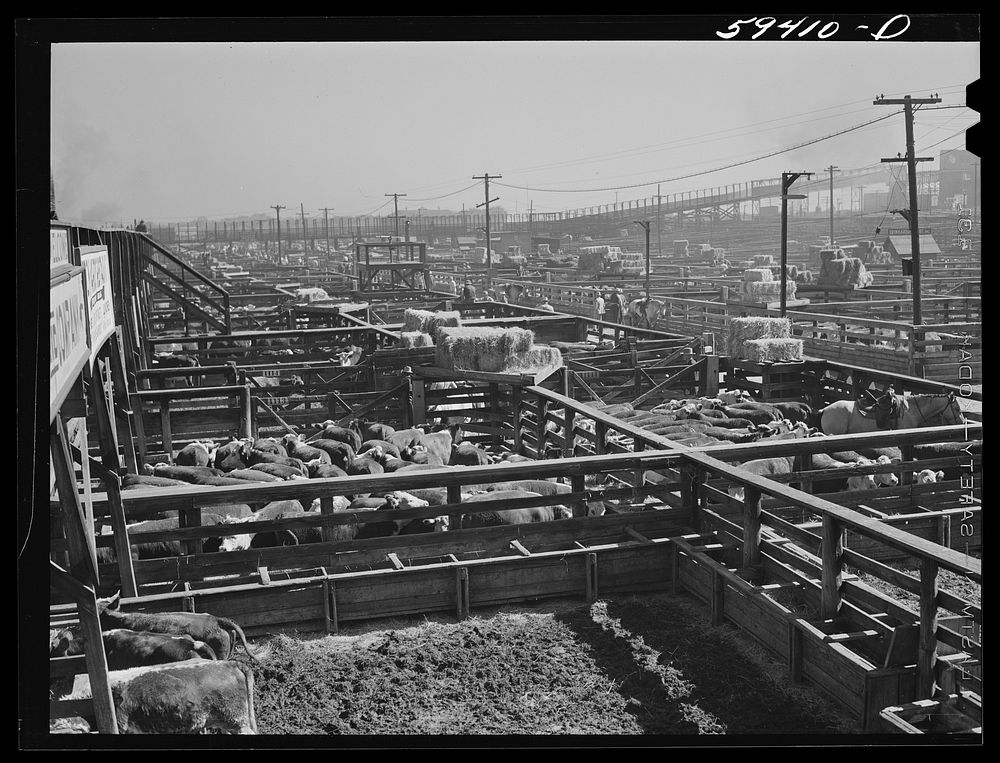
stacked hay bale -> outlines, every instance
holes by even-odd
[[[532,331],[518,328],[470,327],[439,327],[435,335],[435,365],[450,369],[505,373],[527,372],[549,366],[562,366],[561,352],[556,348],[545,345],[534,345],[534,335]]]
[[[758,362],[775,362],[801,359],[802,340],[791,338],[791,321],[786,318],[747,317],[745,318],[733,318],[730,322],[727,340],[727,352],[731,357]]]
[[[403,331],[401,335],[400,347],[408,349],[411,348],[430,347],[434,346],[433,339],[430,334],[418,331],[408,332]]]
[[[438,327],[447,326],[456,327],[462,325],[461,316],[458,311],[431,311],[409,308],[404,311],[404,331],[425,333],[433,336]]]
[[[741,301],[746,304],[766,304],[780,300],[781,290],[781,282],[775,280],[772,270],[767,266],[747,268],[743,272],[743,279],[740,289]],[[786,299],[791,300],[795,298],[797,286],[795,280],[786,280],[785,289]],[[755,260],[759,257],[771,258],[771,255],[756,255]]]
[[[821,264],[821,271],[817,282],[823,286],[830,286],[838,288],[863,288],[871,285],[874,279],[873,275],[866,269],[860,258],[856,257],[847,257],[843,249],[825,249],[820,252]]]
[[[753,255],[753,267],[757,268],[768,267],[775,265],[774,256],[770,254],[759,254],[757,255]]]

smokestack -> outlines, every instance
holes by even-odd
[[[58,216],[56,211],[54,191],[54,184],[52,175],[50,170],[50,220],[58,220]]]

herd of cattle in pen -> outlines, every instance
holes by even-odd
[[[119,730],[137,733],[256,733],[251,665],[232,659],[238,642],[256,662],[240,626],[226,618],[186,612],[153,613],[121,612],[116,597],[98,600],[100,627],[111,678]],[[343,427],[329,420],[316,424],[313,434],[236,439],[223,443],[195,441],[173,454],[172,463],[146,464],[142,474],[123,477],[123,490],[148,490],[186,486],[245,486],[250,482],[265,483],[467,467],[536,460],[506,451],[496,453],[464,439],[463,418],[448,417],[446,409],[437,411],[438,426],[401,429],[371,421],[355,420]],[[220,528],[217,536],[203,540],[203,552],[227,552],[255,548],[436,532],[449,530],[449,515],[403,520],[379,514],[392,509],[447,505],[447,489],[433,488],[364,492],[332,497],[334,510],[354,514],[354,523],[332,525],[324,535],[318,527],[240,534],[238,525],[320,514],[320,499],[273,501],[254,511],[249,504],[229,504],[202,507],[202,522]],[[696,446],[825,436],[818,429],[822,413],[801,402],[756,403],[744,393],[723,391],[715,397],[672,400],[647,411],[619,411],[621,419],[682,445]],[[902,455],[897,447],[812,455],[812,468],[830,469],[856,465],[882,465],[885,471],[813,482],[816,494],[896,486]],[[513,480],[461,486],[463,504],[570,494],[571,487],[554,478]],[[549,521],[572,517],[569,507],[557,505],[460,514],[461,529]],[[658,508],[650,497],[641,505],[599,499],[611,476],[587,477],[589,515]],[[85,642],[79,626],[50,630],[50,657],[83,654]],[[794,471],[794,456],[747,460],[740,467],[765,478]],[[148,559],[182,555],[182,541],[162,540],[131,545],[133,558]],[[178,529],[177,511],[163,511],[161,518],[128,525],[129,534]],[[958,454],[963,443],[914,446],[914,459],[931,459]],[[52,721],[53,734],[89,730],[89,722],[75,718]],[[927,469],[914,474],[914,482],[927,483],[957,476]],[[99,562],[114,562],[114,549],[107,538],[98,544]],[[89,696],[89,683],[80,675],[71,692],[64,699]],[[607,446],[628,449],[629,437],[608,431]],[[564,447],[543,448],[542,458],[562,457]],[[545,427],[565,443],[565,431],[550,420]],[[577,433],[571,444],[574,453],[591,442]],[[593,422],[581,416],[575,426],[593,435]],[[656,483],[667,478],[647,471],[644,479]],[[742,500],[740,488],[730,487],[730,494]],[[150,708],[148,697],[157,696],[156,708]]]
[[[464,439],[463,419],[444,416],[439,425],[396,430],[389,425],[357,419],[342,427],[329,420],[316,424],[312,435],[233,439],[223,444],[195,441],[180,449],[170,462],[144,466],[143,474],[123,476],[123,490],[200,485],[246,486],[248,481],[264,483],[319,478],[367,476],[535,460],[508,451],[496,452]],[[825,436],[818,427],[820,412],[801,402],[755,402],[742,392],[720,392],[718,397],[672,400],[647,411],[630,411],[617,414],[625,421],[681,445],[694,447]],[[522,524],[571,517],[572,510],[560,505],[461,515],[461,528],[449,527],[449,516],[387,521],[380,511],[439,506],[448,503],[445,487],[429,487],[331,496],[333,511],[350,513],[367,521],[334,525],[326,530],[325,540],[340,541],[510,524]],[[324,538],[319,527],[272,532],[239,533],[241,523],[275,521],[320,513],[320,498],[273,501],[254,511],[247,503],[203,507],[202,522],[220,527],[219,535],[203,540],[203,552],[233,551],[319,542]],[[900,448],[888,447],[814,454],[812,469],[830,469],[855,466],[885,466],[882,472],[816,480],[812,488],[817,494],[868,490],[899,485]],[[570,493],[570,487],[556,479],[521,479],[462,486],[462,503],[511,500]],[[792,473],[795,460],[793,455],[749,460],[739,465],[746,471],[764,477]],[[133,545],[133,557],[147,559],[182,554],[181,540],[162,540]],[[129,525],[130,534],[177,529],[177,511],[164,513],[164,517]],[[915,458],[938,458],[959,452],[947,444],[915,446]],[[589,515],[613,514],[622,507],[595,499],[589,503]],[[913,475],[918,485],[945,479],[944,471],[924,470]],[[114,547],[106,541],[97,548],[100,562],[114,562]],[[549,442],[541,454],[543,458],[562,457],[563,448]],[[628,446],[629,437],[609,431],[606,444]],[[588,447],[591,441],[578,433],[573,439],[571,453]],[[594,435],[593,421],[580,416],[575,427]],[[549,420],[546,429],[565,441],[563,428]],[[608,483],[612,476],[588,477],[589,487]],[[738,497],[741,489],[732,487],[731,494]]]

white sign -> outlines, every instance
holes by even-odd
[[[89,348],[87,342],[86,308],[83,285],[83,272],[70,279],[50,288],[50,421],[54,418],[69,390],[89,358]]]
[[[59,268],[70,264],[69,257],[69,230],[62,228],[50,228],[50,272]]]
[[[85,272],[86,302],[92,363],[94,354],[102,347],[107,338],[115,333],[115,323],[111,289],[110,269],[107,249],[80,255]]]

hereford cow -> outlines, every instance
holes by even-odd
[[[182,662],[112,671],[108,674],[119,732],[125,734],[192,734],[211,733],[256,734],[253,674],[249,667],[240,662],[213,661],[197,658]],[[92,697],[88,676],[77,676],[73,693],[63,699],[88,699]]]
[[[183,661],[198,657],[216,661],[217,656],[210,646],[185,634],[165,634],[135,631],[128,629],[113,629],[101,632],[108,670],[120,670],[135,667]],[[74,656],[84,654],[86,641],[84,635],[77,625],[63,630],[50,631],[50,657]]]
[[[226,618],[205,614],[182,612],[150,613],[120,611],[120,593],[111,597],[96,600],[102,631],[117,628],[168,634],[186,634],[209,645],[220,660],[228,660],[234,655],[237,637],[250,658],[257,662],[256,657],[249,648],[244,633],[238,624]]]
[[[542,507],[502,510],[463,515],[461,528],[472,528],[533,523],[538,522],[551,521],[557,518],[569,518],[573,514],[563,506],[542,506]],[[504,490],[470,495],[464,499],[465,504],[487,501],[508,501],[536,497],[540,497],[540,493],[518,490]]]

